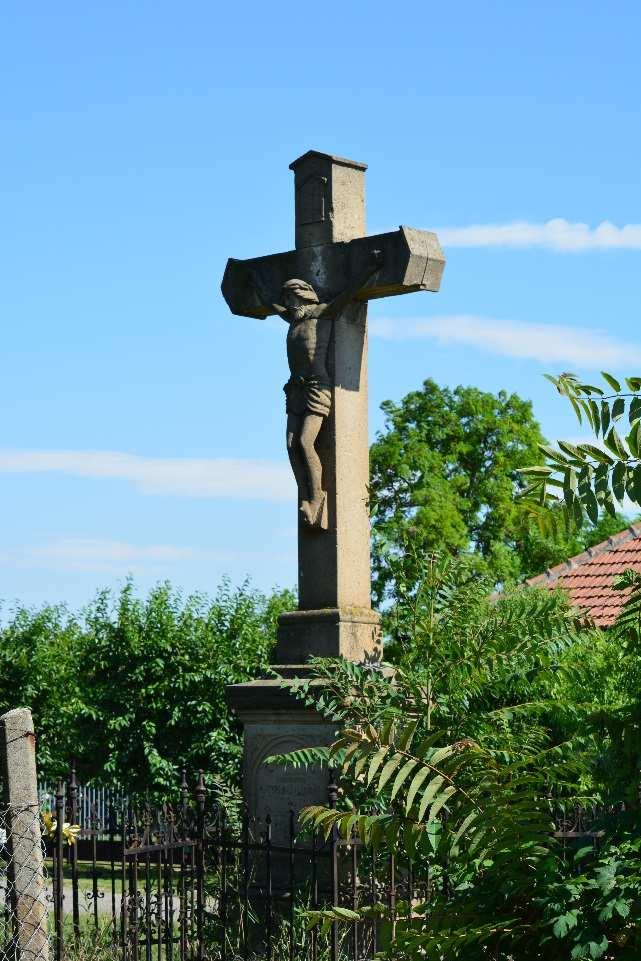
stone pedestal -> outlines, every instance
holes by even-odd
[[[227,692],[228,702],[244,726],[244,756],[243,775],[245,800],[251,816],[263,821],[268,813],[271,817],[275,844],[287,843],[289,836],[289,811],[297,813],[306,805],[323,804],[327,801],[328,771],[317,768],[297,769],[264,764],[266,758],[306,747],[330,745],[335,738],[337,728],[297,700],[279,679],[262,678],[250,682],[230,686]],[[381,659],[380,618],[371,608],[328,608],[320,610],[300,610],[283,614],[279,619],[276,672],[284,679],[310,676],[309,659],[314,656],[342,657],[359,663]]]
[[[244,754],[243,775],[245,800],[251,816],[257,818],[263,830],[267,815],[271,816],[273,841],[277,845],[286,845],[289,840],[290,811],[299,812],[302,806],[327,803],[328,771],[320,768],[297,769],[265,764],[266,758],[306,747],[331,744],[335,737],[336,725],[327,722],[314,711],[307,708],[295,699],[278,679],[258,679],[251,682],[228,687],[228,701],[244,726]],[[305,674],[304,664],[288,670],[288,674]]]

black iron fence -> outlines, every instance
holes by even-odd
[[[79,824],[83,829],[89,829],[92,821],[98,820],[102,824],[107,825],[111,810],[119,810],[128,803],[128,796],[119,788],[100,785],[85,785],[77,781],[73,775],[77,791],[76,796],[77,819],[75,823]],[[41,809],[50,810],[54,808],[57,785],[48,781],[43,780],[38,782],[38,793]],[[65,809],[67,806],[67,782],[63,780],[63,792],[65,799]]]
[[[327,839],[315,832],[301,830],[294,812],[290,811],[288,831],[275,833],[269,817],[260,823],[241,810],[228,809],[209,798],[201,774],[191,791],[184,777],[174,804],[124,804],[101,813],[96,805],[74,842],[69,844],[69,833],[77,822],[79,787],[73,774],[66,787],[58,782],[51,815],[56,825],[46,843],[53,885],[54,957],[60,961],[89,939],[94,948],[98,941],[112,957],[128,961],[322,961],[368,961],[382,945],[387,931],[379,916],[383,908],[402,914],[428,893],[426,883],[414,877],[411,865],[378,855],[354,838],[347,842],[334,832]],[[336,919],[308,930],[308,912],[339,908]],[[340,925],[340,914],[368,907],[372,917],[351,926]],[[329,805],[336,805],[337,786],[330,785]]]
[[[235,804],[223,805],[207,793],[201,773],[190,788],[184,776],[173,803],[93,806],[73,844],[69,837],[79,820],[81,790],[73,771],[67,784],[57,783],[51,815],[52,830],[46,844],[52,882],[54,958],[59,961],[74,955],[78,947],[102,948],[111,961],[331,961],[369,961],[390,937],[395,921],[411,918],[415,906],[437,892],[448,896],[450,882],[445,868],[421,863],[421,875],[416,875],[411,862],[380,854],[354,837],[347,841],[334,832],[327,837],[301,829],[292,810],[287,829],[275,831],[269,817],[260,823]],[[591,844],[596,854],[603,838],[622,815],[621,808],[604,810],[578,808],[558,814],[556,835],[571,862],[576,848]],[[308,928],[309,912],[328,912],[324,925]],[[366,919],[345,926],[353,911],[365,912]],[[330,785],[328,804],[336,806],[337,785]]]

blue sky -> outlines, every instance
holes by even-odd
[[[441,292],[377,301],[370,309],[370,418],[372,435],[383,425],[378,405],[386,398],[398,399],[429,376],[443,384],[514,390],[531,399],[547,437],[577,436],[577,426],[541,375],[546,370],[641,372],[639,269],[641,258],[641,75],[637,66],[641,10],[636,2],[547,2],[348,4],[157,2],[61,3],[5,6],[0,41],[0,107],[4,137],[0,156],[2,377],[0,381],[0,598],[34,604],[62,599],[75,606],[132,572],[142,589],[166,576],[185,589],[214,590],[223,573],[266,589],[295,583],[295,508],[283,448],[284,331],[275,324],[230,316],[218,290],[226,259],[273,252],[293,246],[293,190],[289,162],[311,147],[367,162],[368,230],[375,233],[404,224],[440,231],[448,259]]]

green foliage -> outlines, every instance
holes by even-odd
[[[452,489],[438,510],[447,553],[426,551],[430,533],[422,518],[443,474],[422,427],[437,420],[433,411],[421,412],[420,395],[412,395],[390,413],[397,417],[376,455],[382,457],[382,499],[374,492],[379,542],[379,596],[393,600],[385,619],[397,668],[393,678],[382,668],[317,661],[315,677],[295,685],[297,695],[343,727],[332,747],[297,751],[278,763],[325,763],[340,771],[342,791],[337,809],[310,807],[303,818],[325,833],[356,834],[377,850],[411,859],[416,878],[429,872],[432,894],[424,904],[362,909],[377,912],[389,937],[381,958],[475,961],[480,957],[550,961],[590,958],[631,959],[639,956],[641,933],[639,786],[641,757],[641,574],[628,570],[612,586],[628,593],[618,623],[606,634],[579,622],[561,593],[522,591],[492,599],[488,594],[499,569],[467,517],[464,521],[477,556],[455,537],[457,469],[451,470]],[[530,516],[544,521],[541,533],[503,526],[502,544],[521,551],[521,571],[528,574],[600,541],[625,526],[614,501],[634,495],[641,379],[628,379],[629,396],[609,374],[603,377],[613,396],[564,374],[555,384],[600,435],[604,448],[559,442],[558,449],[541,446],[550,464],[521,471],[531,485],[523,498]],[[551,806],[622,802],[628,812],[608,825],[597,857],[592,848],[568,852],[551,833]],[[356,918],[332,910],[314,912],[311,924],[354,923]],[[627,414],[630,430],[625,442],[613,426]],[[435,469],[430,496],[420,474]]]
[[[529,522],[532,512],[541,509],[529,501],[525,512],[513,496],[527,486],[520,469],[537,464],[545,445],[529,403],[514,395],[486,393],[470,387],[448,390],[427,379],[421,390],[410,393],[397,405],[388,400],[381,406],[386,415],[386,429],[375,441],[370,450],[371,474],[370,490],[373,532],[373,589],[379,605],[403,593],[409,582],[416,584],[419,572],[410,570],[404,547],[411,538],[422,554],[436,552],[468,557],[468,564],[495,583],[505,583],[537,574],[623,529],[627,521],[620,516],[587,520],[580,527],[567,519],[542,531]],[[402,584],[397,582],[400,566],[404,566]]]
[[[591,845],[581,849],[575,854],[576,871],[568,875],[558,871],[537,899],[537,905],[542,911],[542,923],[547,932],[542,939],[542,947],[559,952],[551,956],[578,959],[616,958],[622,961],[636,961],[641,951],[641,840],[638,835],[627,835],[621,842],[609,844],[605,852],[595,861]]]
[[[583,678],[592,674],[591,650],[599,650],[601,633],[582,630],[562,593],[529,590],[491,599],[488,585],[466,561],[432,555],[421,559],[410,540],[404,545],[410,571],[421,570],[418,582],[407,575],[408,592],[399,596],[389,623],[399,663],[393,675],[382,667],[324,660],[315,661],[315,677],[294,683],[295,695],[342,727],[332,747],[303,749],[279,759],[279,763],[302,765],[321,762],[341,771],[341,796],[337,810],[318,806],[306,810],[302,820],[327,833],[332,830],[347,838],[355,831],[365,843],[412,860],[416,878],[431,876],[432,896],[407,919],[399,906],[387,957],[475,960],[491,948],[496,958],[549,956],[518,952],[532,943],[533,912],[539,941],[546,932],[542,907],[533,907],[533,880],[561,877],[551,825],[550,793],[569,799],[598,792],[598,779],[590,772],[598,744],[591,726],[595,704],[568,703],[568,692],[581,690]],[[325,926],[338,918],[321,910],[312,920]],[[387,908],[379,905],[383,922],[393,923]],[[576,663],[577,650],[585,653],[585,662]],[[445,890],[446,874],[452,891]]]
[[[73,616],[62,607],[33,612],[19,609],[0,632],[0,710],[26,703],[32,708],[38,737],[38,762],[43,776],[54,777],[66,771],[70,756],[76,755],[81,778],[126,785],[127,790],[165,791],[177,786],[181,764],[230,781],[237,777],[241,749],[239,727],[226,706],[225,685],[254,677],[268,667],[279,613],[292,607],[295,599],[286,591],[267,597],[245,585],[235,590],[225,580],[213,599],[198,595],[185,598],[167,584],[160,584],[142,599],[129,581],[118,595],[102,591],[82,616]]]
[[[341,727],[332,747],[303,749],[276,760],[296,765],[325,764],[339,771],[341,790],[336,810],[320,806],[308,808],[302,819],[325,833],[333,831],[348,839],[354,831],[368,845],[412,862],[416,881],[430,877],[431,895],[424,903],[369,906],[358,913],[362,919],[376,912],[387,939],[381,958],[474,961],[481,957],[550,961],[601,957],[626,961],[638,956],[641,919],[638,804],[641,745],[638,691],[641,687],[638,635],[639,581],[629,573],[621,578],[631,617],[606,634],[581,623],[561,592],[521,590],[492,598],[485,582],[467,559],[420,555],[410,537],[403,545],[409,574],[398,568],[395,579],[403,588],[388,622],[398,664],[393,674],[385,667],[324,660],[315,661],[315,676],[293,684],[295,695]],[[625,832],[617,835],[610,825],[599,854],[565,849],[552,833],[552,807],[624,800],[629,813],[616,821]],[[310,923],[326,927],[337,921],[348,928],[355,920],[349,910],[310,913]]]
[[[641,647],[641,573],[633,570],[627,570],[614,580],[613,589],[629,592],[617,619],[616,628],[617,635],[627,645],[637,650]]]
[[[69,918],[64,930],[64,955],[65,961],[120,961],[121,956],[121,947],[113,941],[113,928],[108,918],[101,918],[98,927],[94,928],[93,924],[81,923],[79,935],[75,933]],[[55,935],[53,912],[49,912],[49,919],[50,930],[49,935],[53,944]]]
[[[0,711],[4,712],[19,706],[29,706],[32,710],[37,737],[38,769],[49,777],[66,771],[69,759],[77,749],[77,717],[82,707],[81,690],[82,684],[80,654],[84,639],[82,625],[63,605],[45,607],[37,612],[21,608],[13,612],[5,626],[0,629]]]
[[[556,519],[556,523],[548,523],[542,528],[537,524],[524,525],[522,534],[518,537],[518,550],[521,561],[521,570],[524,577],[531,577],[541,573],[548,568],[565,561],[606,540],[629,526],[629,520],[618,512],[614,517],[606,513],[600,516],[595,525],[586,517],[582,526],[578,528],[574,523],[563,522],[561,518]],[[559,507],[553,513],[559,514]]]
[[[641,377],[626,377],[626,390],[610,373],[602,372],[605,387],[583,383],[573,374],[567,373],[556,376],[546,375],[561,395],[568,399],[580,423],[585,419],[593,431],[597,442],[573,444],[567,441],[559,441],[557,446],[541,445],[540,449],[546,462],[537,466],[527,466],[520,471],[529,483],[524,493],[525,503],[544,529],[551,530],[554,514],[545,509],[551,505],[563,504],[563,513],[579,528],[586,517],[595,524],[603,511],[614,517],[618,506],[626,498],[641,506]]]
[[[640,811],[639,794],[639,773],[641,769],[641,633],[641,577],[638,572],[628,570],[613,580],[612,589],[626,591],[627,595],[615,625],[607,631],[609,643],[602,648],[597,670],[604,678],[604,696],[600,708],[595,711],[593,721],[595,726],[601,733],[597,758],[603,795],[609,802],[624,801],[629,812]]]
[[[422,552],[438,551],[459,554],[474,550],[480,568],[489,572],[496,583],[519,575],[519,558],[512,548],[520,527],[519,512],[514,502],[514,492],[522,485],[518,469],[536,463],[543,438],[529,402],[501,391],[496,395],[470,387],[441,388],[432,380],[426,380],[421,390],[409,393],[398,405],[388,400],[381,406],[387,420],[385,433],[379,434],[370,451],[371,476],[370,487],[374,541],[374,593],[379,603],[396,594],[393,563],[401,551],[409,530]]]

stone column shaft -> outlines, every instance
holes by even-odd
[[[287,615],[281,619],[277,659],[282,664],[303,663],[313,654],[342,655],[358,661],[372,654],[378,646],[377,618],[371,611],[370,534],[368,492],[369,473],[366,303],[350,305],[334,322],[327,366],[333,375],[332,408],[316,443],[323,466],[323,487],[327,493],[328,531],[310,529],[299,517],[298,532],[298,575],[300,615]],[[365,164],[310,151],[291,165],[295,175],[295,223],[296,247],[308,265],[309,279],[321,288],[338,288],[331,250],[325,245],[350,241],[365,234]],[[325,612],[314,619],[310,612]]]

